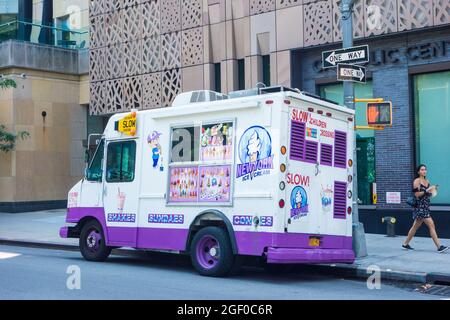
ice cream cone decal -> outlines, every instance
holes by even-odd
[[[297,206],[297,208],[300,208],[302,203],[302,196],[300,192],[301,191],[297,191],[296,195],[296,199],[295,199]]]
[[[250,162],[254,162],[258,160],[258,157],[260,152],[261,146],[261,142],[258,135],[257,131],[254,131],[254,132],[251,136],[248,142],[247,149],[247,154],[249,158]]]

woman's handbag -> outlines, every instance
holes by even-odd
[[[418,206],[417,205],[417,198],[415,196],[411,196],[407,198],[406,202],[409,206],[414,207]]]

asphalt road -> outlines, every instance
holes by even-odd
[[[87,262],[76,252],[12,246],[0,246],[0,299],[179,299],[294,299],[298,300],[313,299],[442,299],[442,297],[416,292],[412,287],[400,287],[390,284],[381,283],[381,288],[369,290],[365,281],[351,280],[300,270],[281,275],[271,275],[261,268],[245,267],[238,275],[227,278],[209,278],[198,275],[190,265],[188,259],[166,255],[151,259],[131,257],[112,256],[104,263]],[[68,281],[71,286],[80,285],[81,289],[67,289],[67,278],[74,279],[73,274],[66,273],[71,266],[80,271],[80,281]]]

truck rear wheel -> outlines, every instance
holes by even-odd
[[[103,230],[99,222],[92,220],[84,225],[81,231],[79,241],[79,247],[82,255],[86,260],[91,261],[105,261],[110,254],[112,249],[111,247],[106,246],[106,243]]]
[[[232,271],[235,258],[232,249],[228,234],[224,229],[217,227],[205,227],[197,232],[194,237],[191,246],[190,255],[191,253],[191,260],[194,267],[201,275],[218,277],[227,275]]]

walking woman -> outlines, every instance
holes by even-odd
[[[425,223],[429,229],[430,233],[439,253],[447,251],[449,247],[441,245],[436,232],[434,222],[430,214],[430,199],[433,193],[437,192],[437,186],[432,186],[426,177],[427,169],[425,165],[421,164],[417,169],[418,176],[413,183],[413,192],[417,200],[416,205],[413,209],[413,216],[414,222],[402,247],[407,250],[414,250],[409,244],[416,232],[423,223]]]

